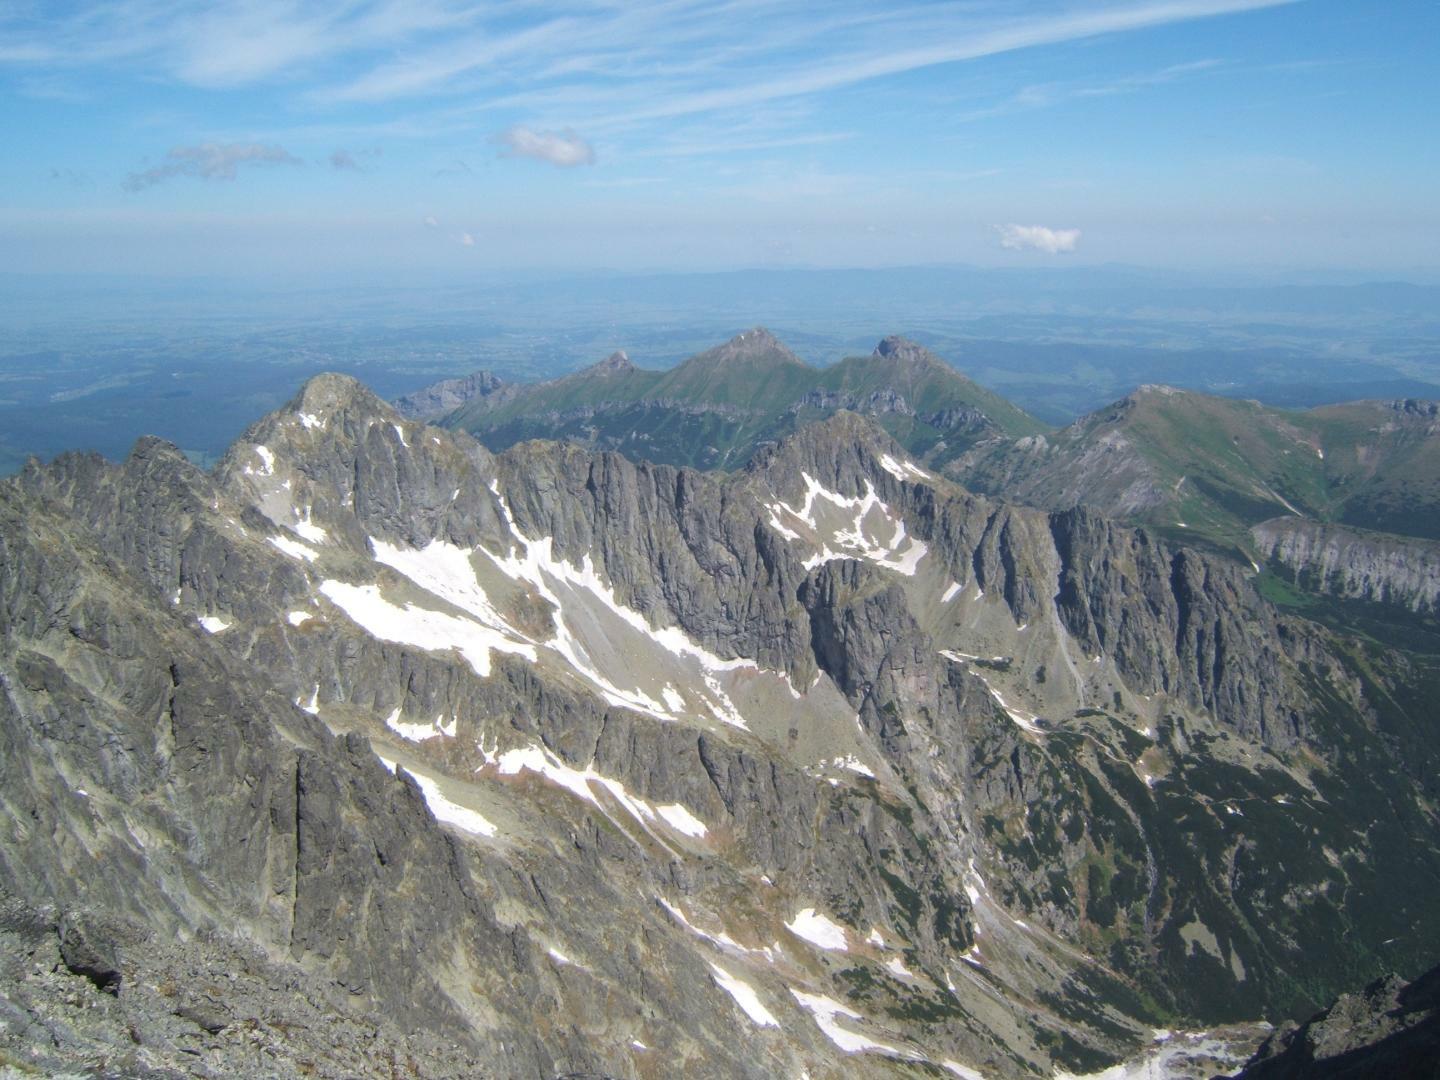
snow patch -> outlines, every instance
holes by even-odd
[[[535,648],[475,620],[418,607],[408,602],[402,607],[384,599],[378,585],[353,585],[328,578],[320,586],[320,591],[345,612],[347,616],[377,639],[407,645],[429,651],[457,650],[481,678],[489,676],[492,650],[519,655],[533,662],[536,658]]]
[[[837,951],[848,951],[845,928],[812,908],[806,908],[797,913],[792,921],[786,924],[787,928],[797,936],[822,949]]]
[[[892,1046],[878,1042],[840,1026],[836,1017],[843,1017],[854,1020],[863,1020],[862,1016],[846,1006],[824,995],[814,995],[790,988],[790,992],[801,1006],[811,1013],[817,1024],[830,1041],[846,1053],[871,1051],[903,1056],[901,1051]]]
[[[492,838],[497,832],[496,827],[481,815],[452,801],[442,794],[434,779],[408,771],[420,787],[432,815],[440,822],[453,825],[467,832]]]
[[[533,772],[605,812],[592,784],[603,788],[643,827],[660,820],[676,831],[691,837],[703,837],[708,831],[704,824],[686,808],[676,803],[658,809],[645,800],[631,794],[620,781],[602,775],[589,766],[582,771],[566,765],[550,751],[537,744],[493,755],[481,750],[489,765],[493,763],[501,776],[514,776],[526,771]]]
[[[292,558],[299,559],[313,563],[318,557],[318,552],[304,544],[286,537],[268,537],[268,542],[284,553]]]
[[[215,616],[203,616],[198,619],[201,626],[208,632],[212,634],[217,634],[222,632],[229,628],[230,624]]]
[[[765,505],[771,516],[771,524],[789,540],[800,539],[796,532],[780,524],[780,514],[787,514],[818,533],[820,528],[815,515],[817,499],[854,514],[850,527],[836,530],[829,538],[820,538],[820,550],[806,559],[803,564],[807,570],[828,561],[847,558],[864,558],[908,576],[913,576],[928,549],[926,543],[906,536],[905,525],[876,494],[870,480],[865,480],[865,495],[858,497],[847,497],[826,488],[806,472],[801,472],[806,488],[805,501],[799,510],[781,500]],[[881,524],[872,528],[872,535],[867,535],[866,524],[872,513],[878,514]],[[889,532],[889,540],[877,539],[887,528]]]
[[[941,601],[946,603],[950,601],[961,592],[961,586],[956,582],[952,581],[941,596]]]
[[[408,447],[409,445],[403,429],[401,425],[396,422],[391,425],[403,447]]]
[[[709,833],[707,827],[686,808],[679,803],[658,806],[654,809],[672,828],[685,835],[701,839]]]
[[[652,627],[644,614],[622,603],[610,585],[601,579],[588,552],[577,566],[554,557],[552,536],[533,540],[520,531],[507,501],[500,495],[498,481],[491,480],[491,488],[516,545],[503,557],[480,548],[504,575],[528,584],[558,610],[555,636],[547,645],[597,688],[608,701],[667,720],[678,719],[666,706],[639,689],[625,690],[616,685],[586,653],[570,627],[564,604],[557,590],[563,586],[599,603],[603,608],[676,659],[697,662],[710,697],[704,705],[721,722],[746,730],[747,724],[717,678],[718,674],[742,670],[763,671],[756,661],[744,658],[724,659],[700,646],[676,626]],[[766,672],[784,680],[780,673]]]
[[[1242,1064],[1249,1056],[1242,1045],[1233,1045],[1220,1037],[1205,1032],[1156,1033],[1156,1044],[1139,1056],[1097,1072],[1081,1075],[1055,1069],[1052,1080],[1151,1080],[1158,1077],[1187,1076],[1193,1073],[1211,1075],[1215,1073],[1228,1074]],[[1204,1067],[1200,1070],[1194,1070],[1197,1064]]]
[[[880,456],[880,464],[888,472],[899,480],[913,479],[928,480],[933,480],[933,476],[913,463],[907,460],[898,461],[887,454]]]
[[[899,957],[893,957],[886,961],[886,968],[894,975],[903,979],[915,979],[914,974],[910,971]]]
[[[721,949],[744,955],[760,957],[773,965],[781,952],[779,944],[757,948],[749,948],[738,943],[725,932],[713,935],[694,925],[685,915],[681,909],[660,897],[656,897],[657,901],[681,927],[698,937]]]
[[[327,531],[311,522],[312,507],[306,506],[300,520],[290,526],[292,530],[306,540],[312,543],[323,543],[327,541],[328,537]],[[300,516],[300,511],[296,510],[297,517]]]
[[[257,445],[253,448],[255,453],[260,459],[261,465],[258,470],[248,465],[242,470],[245,476],[269,476],[274,474],[275,457],[268,447],[261,445]]]
[[[421,742],[438,737],[456,737],[456,723],[453,717],[447,726],[443,721],[443,714],[439,716],[430,724],[411,723],[400,720],[401,710],[399,706],[384,720],[387,727],[409,741]]]
[[[854,755],[846,755],[832,758],[829,763],[832,767],[845,769],[871,779],[875,777],[874,772]]]
[[[291,626],[298,627],[302,625],[313,617],[311,613],[303,610],[293,610],[287,614],[287,620]]]
[[[983,1074],[968,1066],[959,1063],[951,1059],[945,1059],[940,1063],[944,1069],[965,1080],[986,1080]]]
[[[325,425],[324,421],[316,415],[304,412],[298,412],[297,417],[303,426],[307,429],[323,429]]]
[[[779,1027],[779,1022],[760,1000],[754,988],[717,965],[710,963],[714,981],[734,999],[739,1006],[756,1025],[763,1027]]]

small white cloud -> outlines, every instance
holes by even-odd
[[[508,149],[503,156],[526,157],[548,162],[558,167],[566,168],[594,164],[595,154],[590,144],[571,130],[560,132],[540,132],[521,126],[515,126],[497,136],[495,140]]]
[[[131,174],[124,183],[126,190],[139,191],[176,176],[189,176],[207,180],[234,180],[240,167],[246,165],[302,164],[299,160],[279,146],[260,144],[209,144],[175,147],[168,153],[164,163],[148,170]]]
[[[457,238],[459,245],[467,247],[473,247],[476,243],[474,236],[468,232],[461,232]]]
[[[1053,254],[1072,252],[1076,249],[1081,233],[1079,229],[1053,229],[1045,226],[1008,224],[995,227],[1000,236],[1001,246],[1006,249],[1019,251],[1032,250]]]
[[[423,224],[428,228],[434,229],[439,227],[439,221],[433,216],[426,216],[423,220]]]

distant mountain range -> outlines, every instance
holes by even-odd
[[[494,450],[533,438],[559,438],[667,464],[730,469],[741,467],[763,446],[772,445],[807,423],[843,409],[871,416],[906,448],[931,463],[949,461],[981,441],[1039,433],[1047,427],[991,391],[984,389],[921,347],[900,338],[885,338],[870,356],[848,358],[823,369],[807,365],[765,330],[756,328],[665,371],[637,368],[622,352],[568,377],[532,385],[497,385],[493,377],[447,414],[429,404],[434,398],[413,395],[396,403],[405,415],[441,420],[442,425],[469,431]]]

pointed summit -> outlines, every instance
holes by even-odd
[[[902,362],[921,363],[934,363],[939,362],[938,358],[923,346],[900,335],[889,335],[878,343],[872,355],[878,358],[889,359]]]
[[[765,329],[757,327],[742,333],[721,345],[690,358],[667,374],[656,388],[656,393],[672,400],[703,401],[711,405],[750,409],[770,409],[783,406],[799,397],[817,373]]]
[[[314,376],[306,381],[297,397],[290,402],[286,409],[315,417],[325,417],[335,413],[359,413],[387,417],[395,415],[393,409],[357,379],[345,374],[326,372]]]
[[[790,350],[764,327],[755,327],[737,335],[725,343],[701,354],[688,362],[727,363],[737,360],[758,361],[805,366],[803,361]]]
[[[637,370],[636,366],[632,363],[624,350],[617,350],[608,357],[582,370],[579,374],[585,376],[603,378],[624,374]]]

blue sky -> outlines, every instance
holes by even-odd
[[[1121,262],[1168,267],[1433,269],[1440,246],[1439,5],[1433,2],[1354,3],[1337,0],[1140,0],[918,3],[649,0],[565,3],[353,0],[344,3],[0,0],[0,107],[7,151],[0,158],[0,271],[204,272],[403,273],[530,268],[710,269],[746,266],[870,266],[947,262],[1026,266]]]

